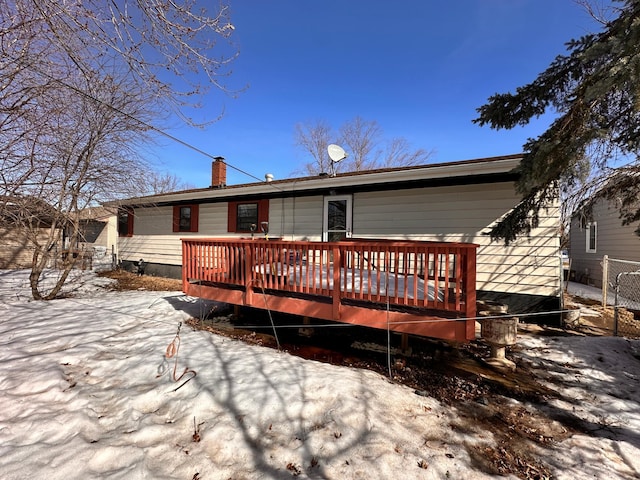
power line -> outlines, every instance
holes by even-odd
[[[26,64],[19,59],[12,57],[8,57],[13,61],[17,63],[19,62],[43,76],[101,105],[111,109],[122,115],[171,140],[206,157],[214,160],[219,157],[208,153],[201,149],[175,136],[124,111],[104,101],[99,99],[87,92],[81,89],[55,77],[43,71],[33,64]],[[225,159],[223,163],[234,170],[258,181],[262,183],[262,179],[244,170],[229,163]],[[281,191],[283,190],[268,182],[271,187]]]

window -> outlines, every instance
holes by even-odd
[[[597,241],[597,222],[593,222],[586,225],[586,253],[596,253]]]
[[[197,232],[198,230],[199,205],[181,205],[173,207],[173,232]]]
[[[133,208],[129,207],[125,207],[118,210],[118,235],[122,237],[129,237],[133,236],[134,217],[134,213]]]
[[[268,200],[260,200],[249,202],[229,202],[228,207],[228,231],[236,233],[246,233],[251,232],[251,226],[256,225],[255,232],[260,234],[261,230],[260,226],[262,222],[268,222],[269,204]]]
[[[255,230],[258,223],[258,204],[237,204],[236,223],[236,230],[241,231],[250,231],[251,229]]]

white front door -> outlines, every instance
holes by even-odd
[[[338,241],[342,239],[351,237],[352,229],[352,195],[335,195],[333,196],[328,196],[324,198],[323,233],[323,241]]]

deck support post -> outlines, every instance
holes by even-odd
[[[341,295],[340,282],[340,270],[341,264],[340,251],[337,245],[332,248],[333,264],[333,287],[332,291],[333,309],[333,319],[337,321],[340,320],[340,299]]]
[[[304,327],[298,328],[298,334],[305,337],[311,337],[315,333],[315,329],[309,326],[310,327]],[[303,319],[303,325],[311,325],[310,319],[308,316],[304,316]]]
[[[401,333],[401,353],[404,355],[408,355],[412,352],[409,346],[409,335],[406,333]]]

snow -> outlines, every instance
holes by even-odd
[[[579,424],[587,433],[576,434],[559,445],[560,449],[545,457],[554,468],[557,479],[596,478],[637,478],[640,474],[640,403],[640,342],[622,338],[604,337],[521,337],[520,344],[525,347],[521,353],[521,360],[533,363],[539,372],[539,377],[547,379],[550,386],[560,382],[564,386],[561,399],[551,399],[546,407],[550,414]]]
[[[571,294],[582,298],[589,299],[597,301],[602,301],[603,295],[601,289],[591,286],[575,282],[568,282],[567,287],[567,292]],[[607,299],[607,304],[613,305],[612,292],[608,292]]]
[[[416,274],[410,275],[404,275],[389,273],[379,276],[377,271],[368,269],[348,268],[340,268],[340,279],[341,291],[348,292],[356,292],[372,295],[388,295],[392,297],[404,298],[425,300],[425,281]],[[309,267],[305,264],[296,264],[292,265],[279,263],[255,266],[255,272],[262,274],[270,274],[274,272],[279,276],[286,276],[287,284],[320,290],[333,289],[332,266],[328,265],[328,271],[324,271],[319,267],[314,265]],[[429,280],[427,284],[427,298],[432,301],[436,296],[436,282]],[[437,301],[445,302],[445,292],[447,285],[442,281],[437,291]]]
[[[118,292],[105,289],[108,280],[96,277],[93,272],[75,272],[66,298],[45,302],[30,301],[27,271],[0,271],[0,477],[4,479],[151,479],[278,479],[282,478],[383,479],[495,478],[479,470],[468,452],[470,446],[493,445],[492,432],[454,428],[463,413],[433,397],[425,397],[374,372],[305,360],[282,352],[182,326],[177,346],[178,325],[202,311],[201,301],[176,292]],[[558,478],[636,479],[640,472],[640,343],[622,338],[521,336],[513,359],[529,364],[552,389],[564,384],[561,397],[541,406],[522,404],[527,408],[544,408],[549,415],[572,420],[588,428],[536,453]],[[166,357],[169,345],[178,347],[178,356]],[[174,367],[178,378],[187,368],[194,372],[174,381]]]
[[[602,302],[603,298],[603,291],[596,287],[574,282],[568,282],[567,288],[567,292],[572,295],[582,298]],[[607,305],[615,305],[615,292],[611,289],[607,291]]]

